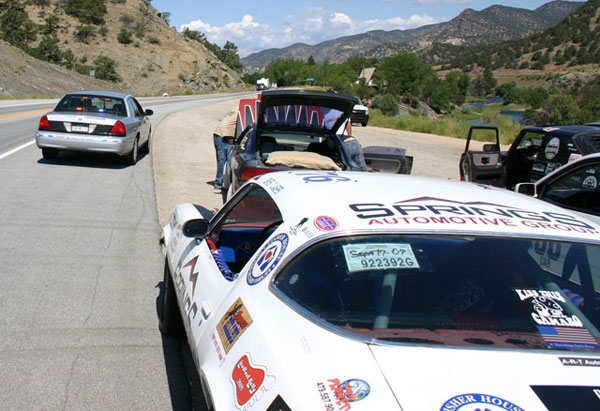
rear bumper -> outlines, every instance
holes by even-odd
[[[366,125],[368,123],[369,119],[369,114],[368,114],[363,111],[353,111],[351,115],[351,122],[353,123],[357,123]]]
[[[130,136],[125,137],[99,136],[81,134],[49,132],[38,131],[36,134],[36,144],[38,148],[48,148],[71,151],[78,151],[102,153],[109,153],[122,156],[130,153],[133,148],[135,138]]]

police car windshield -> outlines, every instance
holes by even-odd
[[[355,334],[377,340],[467,346],[579,350],[599,350],[600,340],[600,246],[565,242],[508,238],[441,236],[364,235],[333,238],[317,243],[301,253],[280,272],[274,281],[275,288],[310,319],[316,316],[330,324]]]

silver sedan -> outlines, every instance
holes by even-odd
[[[79,91],[66,94],[59,102],[52,112],[45,114],[40,120],[36,137],[36,144],[42,151],[43,157],[47,159],[55,159],[60,150],[116,154],[124,159],[127,164],[136,164],[138,157],[138,149],[148,152],[150,145],[151,125],[148,117],[154,113],[151,109],[144,110],[138,101],[132,96],[127,94],[104,91]]]

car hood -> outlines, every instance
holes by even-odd
[[[340,127],[351,115],[355,102],[352,97],[335,93],[325,92],[315,92],[300,90],[292,91],[279,90],[262,93],[257,120],[257,129],[298,130],[309,129],[331,134]]]

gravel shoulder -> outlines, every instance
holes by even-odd
[[[171,211],[177,204],[186,202],[198,204],[209,210],[218,209],[222,204],[221,194],[206,182],[214,180],[216,169],[216,160],[212,137],[212,133],[226,114],[238,106],[234,102],[228,101],[204,106],[172,114],[161,121],[154,131],[152,146],[152,155],[158,217],[161,227],[166,223]],[[363,147],[376,145],[391,146],[406,149],[408,155],[414,156],[412,175],[430,176],[448,179],[459,179],[458,160],[464,148],[464,140],[442,136],[372,127],[354,126],[353,133]]]

